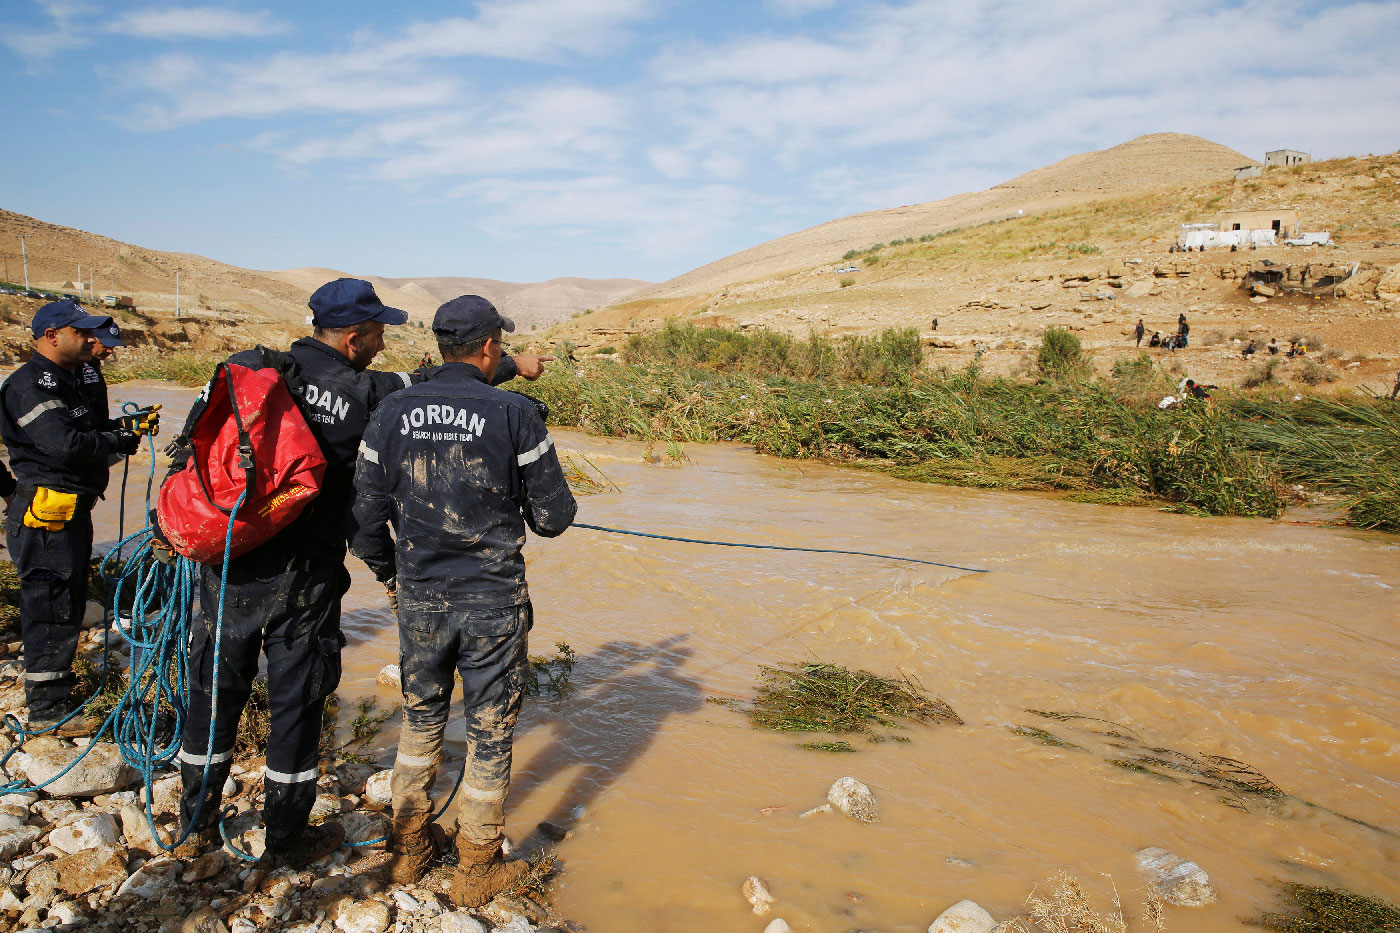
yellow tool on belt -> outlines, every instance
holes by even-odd
[[[78,494],[51,489],[47,487],[37,487],[34,497],[23,518],[23,524],[28,527],[56,532],[62,530],[65,524],[73,518],[77,510]]]

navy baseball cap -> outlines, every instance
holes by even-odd
[[[389,325],[401,325],[407,323],[408,315],[405,311],[385,306],[380,300],[370,282],[351,278],[341,278],[325,284],[316,290],[309,299],[309,306],[313,312],[313,324],[323,328],[336,328],[347,327],[367,321],[379,321]]]
[[[119,328],[111,316],[107,316],[94,330],[94,335],[104,346],[109,347],[127,346],[121,338]]]
[[[433,330],[440,339],[457,344],[463,344],[493,333],[499,328],[507,332],[513,332],[515,328],[514,322],[500,313],[490,301],[478,295],[464,295],[444,303],[438,308],[433,321]]]
[[[73,298],[66,298],[43,305],[36,313],[32,322],[32,331],[35,338],[41,337],[48,329],[59,329],[70,326],[79,329],[95,329],[111,318],[88,315]]]

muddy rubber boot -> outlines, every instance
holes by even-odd
[[[258,867],[271,871],[283,867],[299,871],[333,853],[345,840],[345,830],[337,823],[325,823],[319,825],[307,826],[299,836],[289,844],[277,846],[268,845],[259,861]]]
[[[413,814],[402,819],[396,818],[393,822],[390,839],[390,850],[394,855],[389,863],[389,878],[393,883],[402,885],[413,884],[419,881],[427,871],[429,866],[440,856],[441,851],[435,840],[433,831],[434,827],[426,814]]]
[[[501,840],[485,845],[475,845],[459,834],[456,841],[459,864],[451,879],[448,895],[453,904],[459,907],[481,907],[498,895],[517,892],[530,875],[529,865],[524,860],[506,861],[501,858]]]

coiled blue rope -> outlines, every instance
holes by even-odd
[[[189,701],[188,643],[198,574],[197,564],[182,556],[169,566],[153,557],[154,530],[148,520],[138,532],[120,539],[99,565],[109,596],[104,611],[104,624],[115,618],[115,630],[132,648],[127,688],[81,752],[54,776],[38,784],[14,780],[0,785],[0,796],[42,789],[61,779],[84,759],[104,735],[110,734],[125,762],[140,773],[145,791],[145,814],[152,837],[164,851],[174,851],[199,823],[210,774],[219,678],[214,678],[211,701],[211,721],[198,805],[192,819],[168,845],[154,823],[153,783],[156,770],[172,761],[178,753]],[[102,681],[92,695],[55,725],[42,730],[28,730],[10,713],[3,718],[4,724],[22,739],[0,759],[0,772],[31,737],[55,731],[86,711],[107,686],[109,675],[110,628],[104,626]],[[224,561],[215,625],[214,669],[219,663],[228,559]],[[145,498],[147,516],[154,484],[155,460],[154,437],[146,436],[151,459]],[[230,550],[234,518],[248,495],[245,489],[230,515],[225,545],[225,558]],[[123,530],[128,472],[124,465],[119,530]],[[162,715],[169,715],[170,743],[160,745]],[[131,609],[125,616],[120,610],[125,592],[131,595]],[[138,409],[128,402],[122,412],[129,414]],[[131,555],[122,558],[130,545]]]

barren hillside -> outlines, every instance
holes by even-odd
[[[326,269],[304,269],[276,272],[248,270],[192,254],[155,251],[87,232],[0,210],[0,271],[6,281],[24,283],[19,237],[26,237],[30,283],[39,288],[78,293],[90,278],[96,295],[129,295],[144,312],[160,314],[175,309],[176,275],[179,271],[180,310],[230,312],[300,328],[307,312],[306,300],[314,289],[328,280],[347,275],[371,279],[387,303],[404,308],[417,320],[427,320],[439,304],[457,295],[474,292],[490,297],[528,329],[547,326],[586,309],[621,301],[650,284],[639,280],[562,278],[539,283],[513,283],[471,278],[386,278]]]
[[[558,278],[539,283],[517,283],[467,277],[391,278],[370,275],[362,276],[373,283],[382,300],[388,304],[408,311],[413,320],[430,321],[437,306],[462,294],[479,294],[489,299],[516,322],[520,333],[550,326],[587,309],[601,307],[628,299],[649,286],[647,282],[631,279],[598,280],[579,278]],[[309,292],[324,282],[349,274],[327,269],[298,269],[264,274]]]
[[[1100,371],[1139,351],[1130,333],[1139,318],[1151,333],[1174,334],[1180,314],[1188,316],[1191,345],[1179,351],[1153,350],[1153,356],[1173,372],[1225,386],[1254,378],[1268,338],[1307,337],[1308,360],[1279,364],[1270,379],[1388,390],[1400,359],[1400,155],[1341,159],[1266,171],[1261,177],[1237,182],[1226,166],[1250,163],[1230,150],[1187,137],[1153,136],[1111,150],[1068,159],[993,189],[919,207],[845,218],[712,264],[664,284],[641,298],[564,323],[550,336],[575,342],[585,352],[621,348],[628,335],[674,319],[741,327],[762,326],[797,334],[874,332],[887,327],[915,327],[922,333],[931,364],[960,367],[974,361],[990,372],[1014,372],[1050,325],[1070,328],[1094,354]],[[1296,208],[1304,231],[1332,231],[1335,245],[1173,253],[1181,223],[1219,222],[1223,211]],[[999,199],[991,218],[977,224],[969,206]],[[1240,352],[1255,338],[1262,354],[1247,361]],[[783,271],[755,278],[750,273],[767,263]],[[941,232],[923,221],[958,217]]]
[[[1232,169],[1255,161],[1227,147],[1194,136],[1164,133],[1144,136],[1106,150],[1074,155],[984,191],[962,194],[932,202],[852,215],[791,234],[724,258],[667,281],[644,293],[644,297],[692,296],[810,266],[877,242],[941,232],[1017,215],[1018,210],[1030,214],[1161,187],[1231,178]]]

